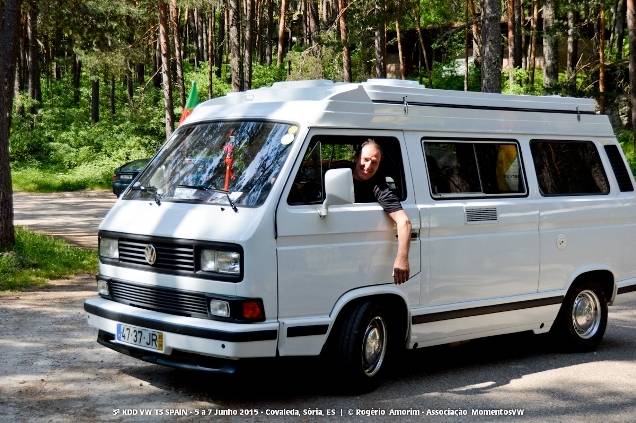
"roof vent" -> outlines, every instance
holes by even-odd
[[[407,80],[395,79],[379,79],[368,79],[365,84],[373,85],[377,85],[397,87],[412,88],[423,88],[423,85],[419,84],[418,81]]]

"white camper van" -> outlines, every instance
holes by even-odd
[[[275,83],[272,87],[231,94],[199,105],[112,208],[100,226],[98,296],[84,302],[89,324],[98,329],[98,342],[117,351],[166,366],[230,373],[243,358],[329,355],[351,382],[364,386],[375,385],[391,359],[398,351],[518,331],[549,332],[576,351],[594,349],[605,334],[608,307],[618,295],[636,290],[636,201],[632,176],[606,116],[596,114],[593,100],[556,97],[533,97],[431,90],[409,81],[370,80],[363,84],[308,81]],[[402,285],[393,284],[392,269],[398,243],[394,224],[377,202],[355,203],[351,169],[358,145],[370,137],[382,146],[381,175],[400,200],[412,226],[409,251],[410,279]]]

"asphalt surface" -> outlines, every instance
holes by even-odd
[[[352,395],[341,393],[321,362],[314,359],[275,360],[259,361],[244,375],[225,377],[185,372],[145,363],[114,352],[95,343],[96,331],[87,325],[82,307],[84,299],[94,295],[94,279],[89,275],[72,280],[55,282],[46,288],[24,293],[0,295],[0,397],[0,421],[66,421],[71,420],[172,421],[176,419],[190,421],[396,421],[435,421],[636,422],[636,293],[620,296],[618,304],[610,307],[608,328],[603,342],[594,353],[567,354],[556,350],[550,337],[524,334],[502,336],[408,352],[397,368],[377,390],[364,394]],[[51,197],[19,196],[22,219],[47,222],[43,229],[51,232],[87,234],[96,230],[96,224],[83,223],[78,207],[89,202],[96,215],[106,212],[97,210],[115,199],[104,193],[104,199],[83,195],[61,195],[59,201]],[[63,224],[65,229],[55,228],[56,221]],[[67,218],[51,216],[59,212]]]

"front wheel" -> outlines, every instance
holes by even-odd
[[[585,282],[573,288],[566,296],[558,317],[553,333],[558,336],[558,340],[567,348],[574,351],[590,351],[595,349],[602,340],[607,326],[608,308],[604,294],[599,284],[591,282]]]
[[[336,376],[342,381],[344,387],[357,391],[367,391],[377,387],[386,370],[390,347],[394,341],[391,337],[397,335],[391,331],[392,326],[387,314],[380,306],[371,302],[363,302],[356,305],[345,318],[339,328],[334,341],[331,363],[337,372]]]

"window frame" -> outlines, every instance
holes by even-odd
[[[383,142],[389,142],[394,143],[399,154],[399,168],[401,188],[396,189],[401,204],[407,202],[409,198],[409,185],[405,168],[408,163],[408,156],[405,150],[405,146],[396,131],[391,131],[385,134],[383,130],[356,131],[352,134],[349,129],[342,129],[342,133],[333,133],[334,128],[319,128],[322,129],[329,129],[329,132],[317,131],[313,133],[308,133],[304,144],[299,152],[297,159],[300,163],[292,169],[289,178],[291,188],[285,191],[285,197],[284,201],[287,207],[300,207],[315,206],[322,203],[324,199],[319,203],[313,203],[291,204],[289,201],[296,178],[302,167],[303,162],[313,143],[316,138],[346,138],[359,140],[360,144],[367,138],[381,139],[380,145],[383,147],[383,154],[387,154]],[[379,205],[377,202],[354,202],[353,206]],[[321,175],[322,195],[324,196],[324,174],[321,167]],[[345,145],[352,145],[345,143],[339,143]],[[338,143],[328,144],[335,145]]]
[[[525,198],[529,196],[529,190],[528,181],[523,154],[519,140],[511,138],[485,138],[463,137],[422,137],[420,140],[420,145],[425,164],[429,194],[434,201],[463,200],[488,199],[515,198]],[[515,145],[517,149],[520,168],[520,175],[523,179],[524,189],[523,193],[488,194],[484,193],[460,193],[434,194],[429,171],[429,165],[426,156],[426,152],[425,143],[439,143],[472,144],[500,144]],[[477,173],[479,177],[479,184],[482,185],[481,176],[478,165],[477,168]]]
[[[546,198],[553,197],[573,197],[596,196],[607,196],[612,193],[612,189],[601,153],[598,147],[597,142],[593,140],[569,139],[557,139],[537,138],[533,138],[528,141],[528,145],[532,159],[538,190],[541,196]],[[607,187],[607,192],[589,193],[576,193],[554,194],[550,194],[544,193],[539,180],[537,169],[534,163],[534,155],[532,151],[532,144],[538,142],[572,143],[586,144],[585,143],[593,144],[592,145],[595,149]]]

